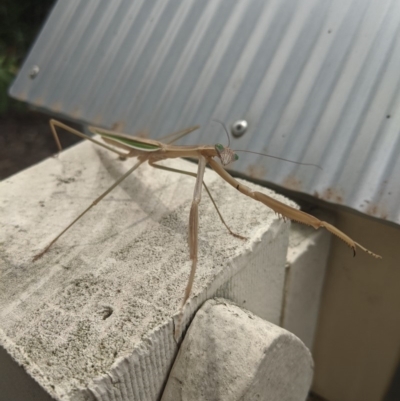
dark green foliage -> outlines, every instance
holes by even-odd
[[[10,109],[20,108],[17,102],[10,99],[7,94],[7,90],[17,73],[18,69],[31,45],[32,45],[55,0],[1,0],[0,3],[0,114],[3,114]]]

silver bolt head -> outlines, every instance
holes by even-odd
[[[231,129],[231,134],[236,138],[238,138],[245,134],[248,128],[248,124],[246,120],[238,120],[232,124]]]
[[[34,65],[31,69],[29,73],[29,77],[32,79],[34,79],[38,74],[40,70],[39,66],[35,65]]]

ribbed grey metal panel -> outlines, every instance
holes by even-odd
[[[242,153],[232,169],[242,173],[349,207],[379,218],[400,223],[400,39],[400,2],[396,0],[142,0],[125,1],[71,0],[58,2],[11,89],[11,95],[39,107],[83,121],[108,127],[117,126],[130,133],[148,129],[153,139],[192,124],[202,124],[202,130],[185,139],[184,143],[213,143],[226,140],[221,126],[210,121],[217,118],[229,125],[239,119],[248,120],[249,130],[241,139],[232,139],[232,148],[265,152],[300,162],[320,164],[322,170]],[[34,65],[39,67],[39,74],[32,80],[30,72]]]

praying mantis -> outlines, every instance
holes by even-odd
[[[215,208],[221,221],[226,227],[231,235],[245,240],[245,238],[232,231],[224,220],[211,194],[204,181],[205,168],[207,164],[225,181],[241,193],[267,206],[283,217],[312,227],[316,229],[324,228],[342,240],[351,247],[355,257],[356,249],[359,248],[375,258],[382,257],[368,250],[331,224],[304,212],[293,208],[263,193],[251,189],[242,183],[240,183],[226,171],[224,167],[237,160],[238,156],[231,148],[218,144],[214,146],[203,145],[183,146],[172,145],[180,138],[199,128],[199,126],[190,127],[163,137],[164,142],[136,137],[96,127],[88,127],[91,132],[100,136],[104,143],[92,137],[72,128],[61,122],[51,119],[50,127],[59,151],[63,150],[58,136],[57,129],[63,129],[73,134],[90,141],[116,154],[123,159],[137,157],[137,162],[110,187],[97,198],[47,245],[42,251],[34,256],[33,260],[35,261],[42,257],[60,237],[80,219],[86,213],[99,202],[143,163],[148,162],[150,166],[167,171],[189,175],[195,178],[194,192],[189,217],[189,246],[191,263],[191,268],[181,305],[181,311],[190,296],[197,266],[198,244],[198,228],[199,224],[198,211],[203,185]],[[183,157],[198,159],[197,173],[188,172],[164,166],[156,163],[163,160]],[[219,159],[219,163],[214,159]]]

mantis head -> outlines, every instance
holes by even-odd
[[[226,166],[235,161],[239,159],[239,156],[231,149],[229,147],[225,148],[222,144],[215,144],[215,149],[221,162],[223,166]]]

